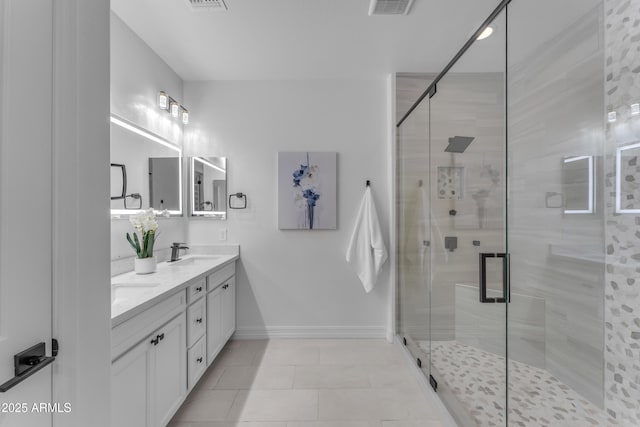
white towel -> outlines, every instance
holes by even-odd
[[[367,187],[359,210],[354,230],[347,250],[346,259],[349,265],[354,269],[362,283],[366,292],[370,292],[376,284],[377,279],[382,267],[388,256],[386,247],[383,240],[381,229],[372,196],[370,187]]]

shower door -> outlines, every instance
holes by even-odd
[[[419,105],[398,129],[398,191],[397,195],[398,201],[398,266],[399,332],[412,355],[425,373],[429,375],[430,307],[429,273],[430,269],[430,213],[429,174],[430,167],[428,157],[429,113],[427,100]]]
[[[435,93],[430,99],[430,131],[431,239],[432,243],[430,279],[431,295],[431,338],[430,355],[432,384],[437,384],[437,392],[462,426],[506,426],[506,324],[508,293],[508,257],[506,253],[506,223],[505,56],[506,14],[504,10],[491,24],[492,36],[475,42],[437,84]]]

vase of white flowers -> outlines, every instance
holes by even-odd
[[[130,221],[136,231],[133,234],[133,238],[128,232],[126,238],[136,253],[136,257],[134,263],[134,267],[136,274],[147,274],[155,272],[157,267],[157,262],[153,252],[155,240],[157,236],[158,220],[152,208],[131,216]],[[140,233],[140,239],[138,236],[138,230]]]

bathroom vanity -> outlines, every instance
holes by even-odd
[[[112,312],[112,342],[111,349],[112,371],[111,405],[112,425],[119,427],[166,426],[204,372],[213,361],[235,330],[235,261],[240,257],[238,253],[229,255],[191,255],[173,263],[161,262],[155,274],[137,275],[131,272],[112,277],[111,290]]]

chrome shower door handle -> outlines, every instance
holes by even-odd
[[[505,253],[479,253],[479,293],[480,291],[479,299],[481,303],[504,303],[507,301],[508,271],[508,255]],[[502,297],[487,297],[487,258],[502,258]]]

